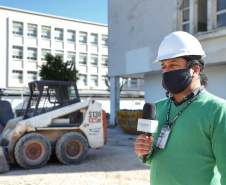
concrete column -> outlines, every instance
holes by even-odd
[[[55,43],[54,45],[55,39],[55,27],[53,26],[51,26],[51,54],[55,56]]]
[[[116,111],[118,111],[120,107],[120,86],[119,77],[111,77],[110,80],[110,125],[114,126],[115,125],[116,115]]]
[[[190,27],[190,33],[193,34],[197,32],[198,30],[198,20],[197,22],[198,16],[198,7],[197,2],[198,4],[197,0],[190,0],[189,8],[190,24],[189,23]]]
[[[27,38],[28,40],[27,33],[27,24],[28,24],[25,20],[23,23],[23,40],[24,38],[23,43],[23,71],[22,69],[23,73],[22,74],[23,84],[20,84],[23,86],[21,87],[26,86],[27,86],[28,82],[27,76],[28,66],[27,68],[28,61],[27,56],[28,58],[28,49]]]
[[[76,50],[75,48],[76,52],[76,68],[79,69],[79,31],[77,28],[76,33],[76,39],[75,37],[76,41],[75,39],[76,46]]]
[[[217,4],[216,0],[207,0],[207,31],[210,31],[216,28],[217,22],[216,14],[217,10]]]
[[[63,58],[62,59],[65,64],[67,61],[67,54],[68,56],[67,51],[68,50],[66,46],[67,44],[67,30],[65,27],[63,30]]]

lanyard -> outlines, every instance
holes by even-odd
[[[167,113],[166,124],[170,126],[175,124],[176,120],[188,106],[200,95],[200,90],[187,104],[175,117],[171,122],[170,124],[169,121],[169,117],[172,101],[172,99],[170,102]]]

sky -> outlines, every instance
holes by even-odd
[[[0,0],[0,6],[4,6],[19,9],[31,11],[41,13],[47,14],[64,17],[69,18],[86,21],[100,23],[104,24],[108,24],[108,0]]]

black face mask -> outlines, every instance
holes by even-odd
[[[188,87],[192,80],[192,78],[190,73],[190,69],[181,69],[177,70],[166,72],[162,74],[162,84],[164,88],[165,89],[171,93],[174,94],[178,94],[182,92]]]

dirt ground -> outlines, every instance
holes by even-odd
[[[58,162],[55,157],[52,157],[45,167],[38,169],[26,170],[18,166],[13,166],[9,172],[0,175],[0,185],[150,185],[149,177],[150,179],[150,168],[142,164],[139,160],[137,156],[134,152],[134,142],[137,136],[138,135],[127,134],[122,131],[118,126],[114,128],[108,128],[108,142],[103,148],[99,149],[89,149],[87,159],[82,163],[78,165],[63,165]]]

